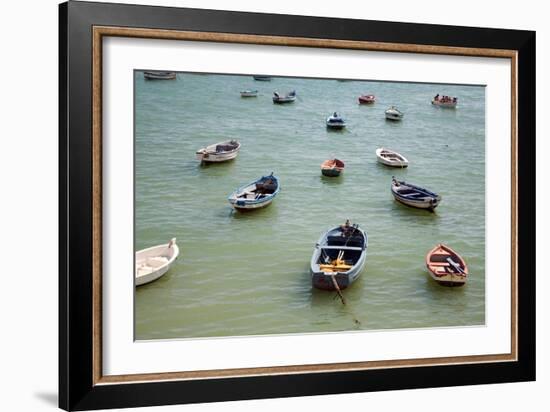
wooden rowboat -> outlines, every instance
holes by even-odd
[[[258,93],[258,90],[244,90],[240,92],[241,97],[245,98],[248,97],[257,97]]]
[[[375,103],[376,99],[377,98],[373,95],[362,95],[358,98],[359,104],[371,104]]]
[[[441,196],[424,188],[402,181],[398,181],[392,176],[391,192],[396,200],[408,206],[433,211],[439,204],[441,200]]]
[[[237,140],[229,140],[213,144],[208,146],[200,149],[196,152],[196,158],[202,162],[207,163],[217,163],[227,161],[236,158],[240,149],[241,145]]]
[[[321,171],[324,176],[333,177],[341,176],[340,175],[343,171],[345,166],[344,162],[338,159],[330,159],[325,161],[321,165]]]
[[[176,243],[176,238],[172,238],[168,244],[164,244],[141,250],[136,253],[136,263],[135,282],[136,286],[144,285],[158,279],[166,273],[179,255],[179,249]]]
[[[384,148],[378,148],[376,151],[377,160],[378,162],[391,167],[407,167],[409,162],[404,156],[392,150]]]
[[[456,252],[446,245],[439,244],[429,251],[426,257],[426,265],[431,276],[438,284],[445,286],[462,286],[467,282],[469,272],[468,268],[463,258]]]
[[[259,179],[241,187],[234,191],[227,199],[233,208],[239,211],[249,211],[269,206],[279,192],[280,188],[278,178],[272,174],[268,176],[264,176]]]
[[[312,278],[312,286],[319,289],[328,290],[344,289],[351,285],[360,275],[365,265],[368,242],[367,234],[357,225],[350,225],[348,220],[346,224],[330,229],[322,235],[316,244],[310,263],[310,271]]]
[[[293,103],[296,99],[296,91],[292,91],[283,96],[279,95],[279,93],[278,92],[274,92],[272,99],[273,99],[273,103],[278,104]]]
[[[394,106],[390,106],[385,112],[385,115],[386,119],[396,121],[400,121],[403,117],[405,115]]]

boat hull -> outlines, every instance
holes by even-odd
[[[136,265],[135,282],[136,286],[144,285],[152,282],[158,279],[168,272],[179,254],[179,247],[175,243],[170,246],[168,245],[161,245],[142,250],[136,253]],[[166,258],[166,262],[157,266],[154,261],[159,258]]]
[[[264,208],[270,205],[279,192],[280,190],[279,180],[271,174],[270,176],[265,176],[255,181],[241,187],[236,190],[228,197],[228,201],[235,210],[242,212],[251,211]],[[273,192],[269,193],[265,193],[265,181],[270,181],[270,186],[274,187]],[[264,185],[264,189],[258,189],[258,187],[262,182]],[[248,197],[249,194],[252,197]]]
[[[173,72],[167,73],[166,73],[144,72],[144,78],[147,80],[172,80],[176,79],[176,73],[171,73]]]
[[[453,250],[447,246],[440,244],[430,250],[426,256],[426,266],[431,278],[441,286],[452,287],[460,287],[465,285],[467,281],[469,273],[468,268],[463,258]],[[457,270],[453,271],[451,265],[445,260],[450,257],[461,269],[463,273],[459,273]]]
[[[380,163],[390,167],[396,167],[401,168],[408,167],[408,160],[403,156],[397,153],[398,152],[388,151],[388,149],[381,148],[376,150],[377,161]],[[385,151],[387,151],[397,156],[392,160],[391,160],[381,154]]]
[[[333,279],[337,282],[338,288],[342,290],[347,288],[360,277],[366,263],[368,240],[366,233],[362,229],[357,228],[361,235],[364,243],[362,247],[330,246],[326,246],[326,239],[328,234],[333,233],[339,229],[334,228],[322,235],[315,247],[310,264],[310,271],[312,286],[318,289],[331,291],[336,289]],[[328,248],[332,249],[336,255],[340,251],[347,253],[360,253],[359,257],[351,268],[344,272],[329,272],[323,271],[319,262],[324,250]]]
[[[296,99],[295,97],[289,98],[275,98],[274,96],[273,101],[273,103],[276,104],[284,104],[293,103]]]
[[[333,168],[329,169],[321,169],[321,172],[323,176],[332,177],[336,177],[340,176],[343,170],[335,169],[336,168]]]
[[[197,152],[196,155],[197,160],[198,160],[204,163],[218,163],[227,161],[235,159],[238,155],[238,150],[234,152],[223,154],[217,155],[219,154],[201,153]]]
[[[403,115],[399,115],[388,113],[386,113],[385,116],[386,119],[389,120],[394,121],[398,121],[402,120]]]
[[[431,101],[432,105],[443,108],[456,108],[457,104],[457,102],[441,102],[433,100]]]
[[[218,163],[227,161],[235,159],[238,155],[241,146],[240,142],[234,140],[230,140],[210,145],[204,148],[199,149],[196,153],[196,159],[204,163]]]
[[[411,188],[415,191],[420,190],[423,198],[416,199],[412,199],[400,193],[392,181],[391,190],[392,194],[395,200],[407,206],[431,211],[433,212],[436,207],[438,206],[441,201],[441,196],[434,193],[418,187],[414,185],[403,183],[405,182],[400,182],[400,184],[403,184],[405,188]]]

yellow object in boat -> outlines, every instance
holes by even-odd
[[[339,259],[337,259],[330,263],[332,264],[325,264],[319,265],[319,266],[322,271],[329,272],[344,272],[349,270],[352,266],[345,263],[345,261]]]

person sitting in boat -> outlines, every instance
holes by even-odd
[[[396,187],[400,186],[400,183],[396,180],[394,176],[392,176],[392,182]]]
[[[278,93],[279,92],[274,92],[274,96],[278,98],[280,97]]]
[[[334,118],[337,118],[338,116],[337,112],[334,112],[333,115]]]
[[[436,101],[440,100],[439,99],[439,94],[435,94],[437,95],[434,97],[435,102]]]
[[[455,97],[453,97],[453,103],[456,103],[457,102],[457,98]]]

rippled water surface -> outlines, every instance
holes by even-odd
[[[135,304],[136,339],[178,338],[334,331],[361,329],[409,328],[484,324],[485,316],[485,186],[485,87],[284,78],[275,78],[270,82],[256,82],[249,76],[179,74],[176,81],[145,81],[141,72],[135,72],[135,238],[137,250],[177,238],[181,255],[168,273],[157,281],[137,289]],[[307,267],[316,241],[325,230],[343,222],[348,217],[369,232],[368,260],[360,279],[343,292],[348,304],[344,307],[333,292],[312,289]],[[427,274],[424,261],[427,251],[440,241],[450,245],[466,259],[472,275],[464,288],[447,288],[437,285]],[[280,178],[281,192],[270,207],[243,215],[232,210],[226,198],[237,187],[272,171]],[[389,190],[392,175],[441,193],[443,201],[434,214],[395,203]],[[201,167],[193,154],[198,148],[229,138],[238,139],[243,145],[236,161]],[[403,153],[410,161],[409,169],[391,169],[376,163],[375,149],[383,145]],[[335,155],[346,163],[345,173],[338,179],[321,177],[320,162]],[[432,107],[429,100],[437,93],[459,96],[459,107],[455,110]],[[325,118],[336,110],[348,120],[348,126],[343,132],[330,132],[325,129]],[[295,88],[299,97],[292,105],[274,105],[271,100],[272,91],[287,92]],[[384,110],[393,103],[406,114],[402,122],[394,123],[384,120]],[[379,100],[372,106],[358,106],[357,97],[363,93],[374,93]],[[238,91],[251,88],[259,90],[258,98],[241,98]]]

